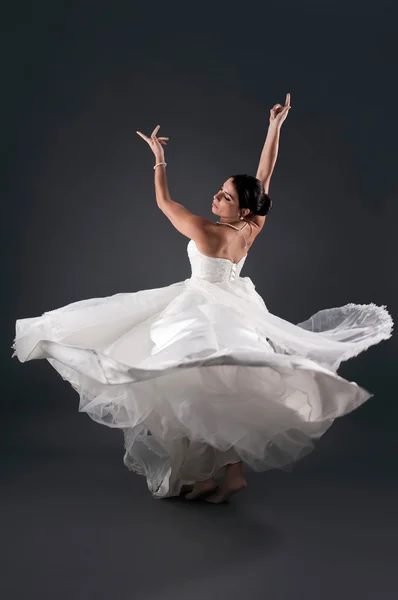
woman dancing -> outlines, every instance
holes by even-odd
[[[290,93],[283,106],[277,103],[270,111],[269,127],[256,175],[239,174],[228,177],[213,198],[212,211],[217,220],[213,221],[194,214],[170,197],[167,182],[164,149],[169,138],[157,136],[159,125],[150,136],[137,132],[148,144],[154,155],[156,204],[177,230],[189,239],[187,250],[191,266],[191,277],[164,287],[78,301],[35,317],[17,319],[13,353],[21,362],[45,358],[80,395],[79,409],[99,423],[124,430],[124,463],[129,469],[144,476],[154,499],[175,496],[188,489],[186,500],[202,498],[211,503],[225,502],[236,492],[247,487],[242,466],[258,471],[276,468],[291,470],[294,464],[313,449],[315,443],[333,423],[334,419],[352,411],[373,395],[369,391],[337,375],[338,366],[343,362],[392,335],[393,321],[385,306],[350,303],[340,307],[323,309],[302,323],[293,324],[269,312],[250,278],[239,275],[252,245],[263,228],[272,203],[268,191],[278,152],[280,130],[290,111]]]

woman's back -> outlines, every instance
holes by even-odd
[[[196,244],[199,251],[205,255],[210,257],[227,259],[236,264],[247,254],[257,236],[260,232],[262,228],[252,220],[245,220],[235,223],[231,223],[217,222],[217,227],[208,238]]]

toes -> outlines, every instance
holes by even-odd
[[[192,491],[184,495],[184,498],[189,499],[187,500],[193,499],[200,495],[201,492],[197,490],[192,490]]]
[[[248,487],[246,481],[243,481],[238,484],[227,488],[221,489],[219,493],[215,494],[205,499],[207,502],[216,503],[228,502],[229,498],[234,494]]]
[[[217,488],[217,484],[215,483],[213,487],[213,485],[209,488],[210,487],[205,487],[201,489],[195,489],[184,495],[184,498],[188,500],[192,500],[209,494],[213,492]]]
[[[205,499],[206,502],[215,503],[215,504],[224,502],[224,498],[216,495],[214,495]]]
[[[186,499],[191,500],[196,498],[201,495],[201,492],[190,492],[183,497]]]

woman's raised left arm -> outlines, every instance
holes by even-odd
[[[178,231],[187,237],[201,243],[209,238],[216,228],[215,224],[211,221],[191,212],[184,206],[172,200],[168,188],[166,170],[166,164],[161,164],[155,168],[154,180],[157,205]],[[165,158],[162,144],[166,145],[169,138],[161,137],[157,138],[156,134],[161,126],[157,126],[152,133],[150,138],[137,131],[136,133],[142,137],[150,146],[155,156],[155,166],[159,163],[165,163]]]
[[[139,131],[135,132],[146,141],[154,153],[155,158],[154,177],[156,200],[159,207],[162,211],[172,202],[173,202],[169,193],[167,181],[165,159],[163,145],[167,145],[168,137],[161,137],[157,138],[156,134],[160,127],[159,124],[152,133],[150,137],[146,136]]]

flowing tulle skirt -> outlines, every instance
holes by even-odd
[[[124,463],[129,469],[146,477],[148,487],[155,498],[179,495],[182,486],[222,473],[226,464],[239,461],[256,471],[278,468],[290,470],[294,463],[311,451],[315,443],[337,418],[357,408],[373,394],[336,374],[340,363],[392,335],[393,322],[385,306],[349,304],[340,307],[321,310],[306,321],[296,325],[270,313],[249,277],[219,284],[194,277],[165,287],[78,301],[36,317],[17,319],[13,353],[21,362],[45,358],[80,395],[79,409],[98,423],[124,430]]]

